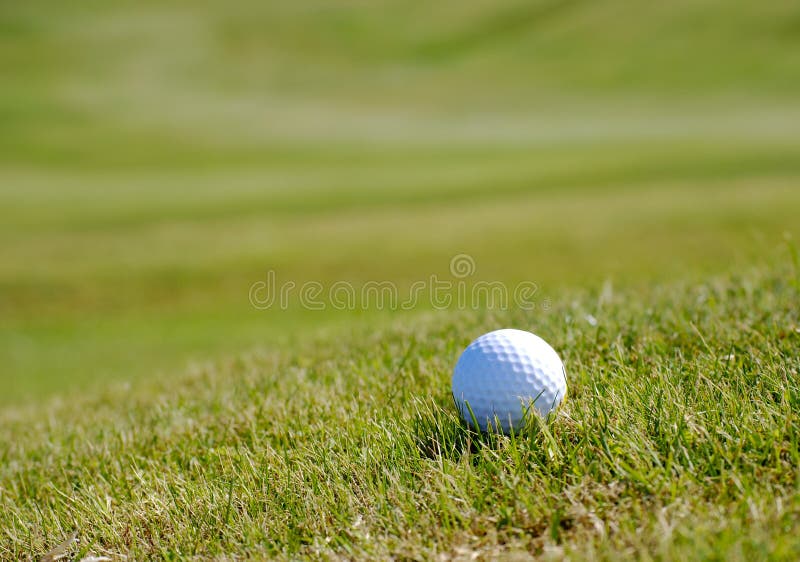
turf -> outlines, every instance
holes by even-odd
[[[791,2],[772,2],[769,7],[713,0],[672,2],[670,7],[632,6],[621,0],[587,3],[549,0],[411,3],[386,0],[365,6],[358,2],[242,5],[232,10],[201,2],[190,11],[181,3],[83,3],[68,10],[51,2],[0,6],[0,61],[10,78],[0,94],[0,349],[4,385],[0,405],[93,388],[97,380],[132,380],[181,370],[189,358],[212,358],[370,316],[307,314],[296,307],[281,314],[254,314],[246,298],[248,288],[273,268],[283,280],[360,283],[384,280],[406,285],[446,271],[452,255],[467,252],[478,261],[477,277],[491,281],[532,280],[546,289],[614,279],[631,283],[704,275],[775,252],[785,231],[797,237],[800,108],[798,100],[797,11]]]
[[[174,380],[129,388],[113,387],[90,397],[6,415],[1,442],[2,524],[7,534],[2,556],[15,559],[37,551],[75,527],[81,531],[84,551],[99,549],[140,559],[231,555],[255,557],[331,556],[428,558],[526,553],[614,559],[645,556],[660,559],[793,559],[800,553],[800,504],[798,500],[800,324],[797,272],[785,263],[693,283],[674,283],[618,292],[611,288],[561,293],[549,310],[536,313],[476,311],[428,315],[375,333],[319,339],[284,352],[254,353],[220,364],[200,365]],[[568,368],[569,398],[554,418],[533,425],[516,438],[472,434],[457,418],[448,389],[451,366],[472,335],[507,324],[536,330],[561,350]]]
[[[70,557],[103,553],[115,559],[254,558],[523,558],[710,560],[799,559],[798,420],[800,177],[800,13],[792,1],[679,0],[662,5],[554,0],[271,2],[88,2],[0,4],[0,390],[0,559],[36,558],[78,530]],[[514,439],[472,434],[458,421],[448,393],[452,365],[469,340],[498,326],[530,329],[546,338],[566,359],[570,395],[559,413]],[[324,311],[305,308],[296,292],[283,307],[257,310],[250,289],[274,271],[279,283],[390,284],[403,297],[421,280],[455,281],[450,260],[464,253],[476,266],[464,283],[535,284],[534,308],[439,305],[424,294],[409,310],[372,304],[339,311],[326,293]]]

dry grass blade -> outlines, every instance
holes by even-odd
[[[40,562],[55,562],[66,557],[68,551],[72,545],[78,541],[77,537],[78,531],[76,530],[65,540],[57,546],[46,553],[41,557]]]

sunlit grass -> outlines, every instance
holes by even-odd
[[[467,559],[541,555],[558,559],[799,559],[798,426],[800,131],[800,15],[791,1],[680,0],[661,4],[535,0],[411,2],[313,1],[252,3],[8,2],[0,6],[0,532],[0,559],[24,559],[41,555],[78,532],[70,552],[132,559],[243,558]],[[498,327],[528,328],[546,338],[566,359],[570,396],[557,416],[514,439],[472,434],[459,422],[448,392],[450,371],[461,349],[475,336]],[[467,253],[477,268],[467,281],[534,282],[536,310],[438,310],[423,297],[412,310],[307,310],[294,295],[285,309],[255,310],[249,289],[273,270],[279,283],[391,282],[401,294],[433,275],[451,281],[450,259]]]
[[[291,557],[337,552],[361,558],[399,555],[421,558],[479,552],[489,555],[517,551],[617,558],[639,552],[661,557],[788,558],[797,551],[798,380],[800,334],[797,291],[788,269],[780,264],[698,283],[672,283],[641,290],[563,292],[547,312],[460,312],[397,320],[391,328],[371,334],[360,332],[297,343],[290,351],[249,354],[228,362],[203,365],[167,381],[114,389],[69,402],[52,403],[46,411],[7,412],[3,423],[2,522],[8,533],[3,555],[14,559],[57,542],[74,525],[83,536],[82,551],[102,550],[142,558],[226,554]],[[465,343],[485,330],[509,325],[536,330],[560,351],[567,367],[570,397],[555,418],[514,438],[473,435],[459,420],[449,396],[450,369]]]

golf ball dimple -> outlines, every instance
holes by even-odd
[[[565,368],[556,351],[541,338],[529,332],[513,329],[502,329],[485,334],[471,343],[461,355],[455,367],[452,379],[452,393],[461,417],[470,425],[474,425],[473,414],[481,431],[486,431],[490,426],[507,433],[521,429],[527,411],[534,410],[543,417],[555,410],[565,397],[567,388]]]

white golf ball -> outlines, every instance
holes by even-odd
[[[562,362],[555,350],[541,338],[529,332],[513,329],[501,329],[481,336],[470,344],[462,354],[455,367],[452,379],[452,389],[454,400],[462,418],[473,426],[473,414],[482,432],[489,427],[502,430],[505,434],[522,428],[527,411],[534,410],[543,417],[557,408],[567,394],[566,373]]]

